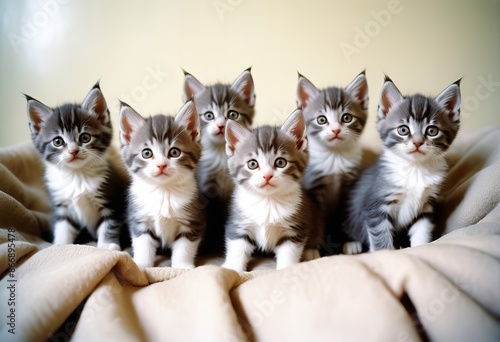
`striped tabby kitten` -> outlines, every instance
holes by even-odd
[[[299,263],[305,247],[309,252],[318,248],[317,237],[312,230],[314,227],[311,203],[302,186],[302,179],[307,161],[307,148],[306,125],[301,110],[296,110],[281,127],[264,126],[251,131],[234,122],[228,122],[225,135],[229,170],[235,184],[235,189],[230,207],[230,214],[226,230],[226,259],[223,266],[240,272],[245,271],[252,252],[257,247],[265,251],[275,251],[278,269]]]
[[[368,245],[370,251],[400,247],[392,240],[399,233],[408,234],[411,246],[417,246],[430,242],[434,225],[434,207],[445,176],[447,172],[445,153],[458,132],[461,96],[458,81],[449,86],[435,98],[426,97],[418,94],[413,96],[403,97],[392,81],[386,77],[381,94],[379,107],[377,128],[382,139],[384,150],[378,161],[363,173],[354,188],[349,203],[348,211],[347,232],[358,242],[348,244],[346,249],[348,253],[360,253],[362,244]]]
[[[184,100],[194,97],[197,111],[200,117],[202,136],[201,141],[203,148],[198,170],[198,185],[202,194],[209,200],[208,212],[208,222],[206,235],[202,249],[207,252],[215,252],[223,250],[224,230],[227,203],[233,190],[233,185],[227,169],[227,157],[225,153],[225,145],[224,134],[226,122],[231,121],[237,122],[243,126],[249,128],[253,122],[255,98],[253,80],[250,68],[242,72],[231,85],[218,83],[210,86],[205,86],[189,73],[185,72],[184,91]]]
[[[74,243],[78,235],[85,230],[96,240],[99,247],[120,251],[120,232],[124,219],[122,212],[124,204],[126,182],[108,161],[108,151],[112,137],[112,129],[109,111],[98,82],[88,94],[81,105],[73,104],[65,104],[53,109],[26,95],[29,122],[33,143],[40,154],[45,166],[45,182],[53,208],[53,243],[57,245]]]
[[[128,222],[131,231],[134,260],[140,268],[153,267],[157,248],[172,247],[172,268],[194,268],[194,261],[205,227],[205,220],[203,208],[197,186],[195,173],[201,152],[199,119],[194,104],[190,99],[180,110],[175,118],[162,115],[157,115],[145,119],[125,103],[121,103],[120,114],[120,129],[121,155],[132,177],[132,183],[129,190]]]
[[[368,114],[368,85],[364,70],[346,88],[330,87],[319,90],[306,78],[299,74],[297,89],[297,103],[303,108],[307,126],[307,132],[309,143],[309,159],[304,178],[304,186],[316,201],[325,219],[325,234],[329,241],[340,242],[345,239],[342,235],[341,218],[343,200],[350,185],[358,175],[362,157],[362,147],[358,141],[366,123]],[[326,250],[330,254],[337,251],[331,250]]]

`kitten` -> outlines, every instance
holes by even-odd
[[[109,111],[98,82],[88,94],[81,105],[73,104],[66,104],[52,109],[27,95],[27,108],[32,140],[45,165],[45,181],[53,209],[53,241],[54,245],[73,244],[79,233],[85,230],[97,241],[98,247],[114,250],[120,250],[120,231],[124,222],[122,210],[124,204],[126,181],[108,161],[110,144],[112,139],[112,128]]]
[[[309,159],[304,178],[304,187],[316,201],[325,220],[325,231],[329,244],[343,240],[341,222],[342,204],[350,186],[359,173],[363,154],[361,145],[358,141],[367,121],[369,97],[367,79],[363,70],[346,88],[330,87],[319,90],[306,78],[299,74],[297,89],[297,102],[303,109],[306,122],[309,145]],[[326,253],[331,254],[335,251],[330,244],[326,249]]]
[[[233,185],[227,169],[227,157],[225,153],[225,144],[224,133],[226,122],[235,121],[247,128],[251,126],[254,116],[254,107],[255,101],[254,84],[250,68],[241,73],[231,85],[218,83],[210,86],[205,86],[189,73],[185,72],[184,89],[184,100],[194,97],[197,111],[200,117],[202,134],[202,144],[203,148],[197,174],[200,191],[209,202],[207,231],[202,248],[205,252],[214,252],[223,250],[224,230],[227,203],[233,190]]]
[[[311,203],[302,186],[302,180],[307,161],[307,142],[305,121],[301,110],[295,110],[281,128],[264,126],[251,131],[232,121],[227,123],[225,136],[229,170],[235,185],[235,189],[230,206],[230,214],[226,230],[226,259],[223,266],[240,272],[245,271],[252,252],[257,247],[265,251],[274,251],[277,259],[277,268],[281,269],[299,262],[304,249],[313,250],[318,247],[318,238],[313,231],[314,227]]]
[[[354,188],[349,203],[348,211],[347,232],[359,242],[346,245],[346,253],[361,253],[361,243],[368,245],[370,251],[396,248],[393,237],[400,233],[408,234],[411,246],[417,246],[430,242],[434,225],[434,209],[440,189],[447,171],[445,153],[458,132],[461,96],[458,81],[449,86],[435,98],[426,97],[419,94],[407,97],[403,97],[392,81],[386,77],[381,94],[378,115],[377,129],[382,140],[384,150],[378,161],[363,173]]]
[[[199,118],[193,100],[188,100],[175,117],[157,115],[145,119],[125,103],[121,102],[120,115],[120,131],[121,155],[132,177],[132,183],[129,190],[128,222],[131,231],[134,260],[141,269],[154,266],[156,251],[158,247],[172,247],[172,268],[194,268],[194,261],[205,227],[205,220],[203,207],[196,183],[196,169],[201,153]]]

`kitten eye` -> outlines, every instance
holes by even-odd
[[[181,153],[180,149],[174,147],[170,149],[168,155],[170,156],[168,157],[174,158],[178,158],[181,154]]]
[[[286,159],[282,158],[277,158],[275,161],[275,166],[279,168],[284,168],[287,164],[287,163]]]
[[[151,149],[147,148],[143,150],[142,151],[142,156],[143,158],[148,159],[152,157],[153,155],[153,153]]]
[[[227,116],[229,119],[236,120],[239,118],[240,114],[237,112],[233,110],[232,110],[228,112]]]
[[[257,169],[259,165],[257,161],[253,159],[247,162],[247,167],[251,170]]]
[[[351,114],[345,113],[347,114],[343,114],[341,120],[343,120],[341,121],[345,123],[349,123],[351,122],[353,118]]]
[[[427,127],[426,131],[426,135],[431,136],[429,137],[433,137],[435,136],[439,133],[439,129],[435,126],[430,126],[428,127]]]
[[[398,134],[402,136],[406,136],[409,135],[410,131],[409,127],[405,125],[401,125],[403,126],[399,126],[397,129]]]
[[[319,116],[317,119],[317,123],[321,125],[323,125],[327,123],[328,121],[326,117],[322,115],[323,116]]]
[[[56,147],[62,147],[60,146],[64,145],[64,141],[61,137],[57,136],[59,137],[54,138],[52,141],[53,146]]]
[[[205,113],[204,116],[205,120],[209,120],[207,121],[213,120],[215,116],[214,115],[212,112],[209,111]]]
[[[82,133],[79,138],[79,141],[82,143],[86,143],[90,142],[90,141],[92,137],[89,133]]]

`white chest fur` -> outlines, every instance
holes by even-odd
[[[286,195],[277,194],[273,196],[264,196],[247,190],[240,186],[235,189],[235,198],[237,209],[242,215],[246,224],[243,229],[245,233],[255,240],[258,246],[264,250],[272,250],[283,237],[296,235],[292,227],[293,222],[292,218],[301,203],[301,195],[299,186],[295,185],[296,189],[289,189]],[[296,194],[295,196],[289,194]]]
[[[424,163],[410,163],[406,161],[396,159],[392,155],[389,162],[386,158],[389,171],[386,176],[388,184],[394,184],[399,190],[393,200],[394,205],[391,211],[391,215],[396,218],[399,227],[405,226],[411,223],[420,212],[427,209],[425,206],[430,196],[437,196],[445,175],[446,165],[446,161],[442,158],[436,157],[433,161],[429,161]]]

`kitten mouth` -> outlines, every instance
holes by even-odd
[[[411,154],[420,155],[425,155],[425,153],[417,149],[408,153],[411,155]]]
[[[267,182],[265,183],[259,187],[262,188],[269,188],[267,187],[273,188],[276,186],[268,182]]]
[[[344,140],[342,138],[336,135],[336,136],[331,137],[329,140],[329,141],[342,140]]]

